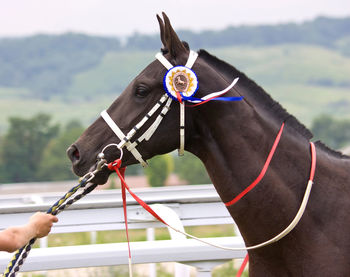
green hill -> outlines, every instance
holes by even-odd
[[[154,59],[155,52],[143,51],[136,51],[128,52],[124,51],[122,52],[109,52],[105,54],[101,61],[97,66],[85,71],[80,72],[72,77],[72,83],[68,90],[68,95],[73,98],[76,98],[75,95],[79,95],[86,99],[96,98],[97,95],[118,95],[142,69]]]
[[[284,45],[280,46],[260,47],[231,47],[216,49],[208,49],[211,53],[233,65],[253,79],[285,107],[290,112],[297,116],[302,122],[308,125],[314,117],[322,113],[328,113],[340,118],[350,118],[350,77],[350,58],[342,55],[335,51],[321,47],[305,45]],[[126,86],[148,63],[154,59],[155,51],[134,51],[132,52],[109,52],[104,55],[100,63],[92,68],[74,75],[65,97],[57,97],[46,100],[33,98],[27,89],[16,89],[4,88],[0,89],[0,107],[1,111],[0,120],[1,131],[5,129],[7,117],[11,115],[29,116],[41,111],[53,114],[55,120],[65,122],[73,118],[78,118],[86,125],[98,116],[99,112],[110,104]]]
[[[134,34],[123,43],[117,38],[109,38],[95,37],[78,34],[67,34],[58,36],[43,35],[13,39],[0,39],[0,135],[6,130],[8,116],[27,117],[39,112],[51,113],[55,121],[64,122],[73,119],[79,119],[85,124],[91,123],[98,115],[101,110],[107,107],[122,91],[131,80],[150,62],[154,59],[154,55],[161,46],[159,35],[146,35]],[[221,31],[209,31],[197,33],[189,31],[179,31],[180,37],[189,42],[193,49],[203,48],[231,64],[254,80],[293,114],[297,116],[303,123],[309,125],[314,117],[322,113],[330,114],[340,118],[350,118],[350,18],[331,19],[322,17],[313,21],[297,24],[283,24],[267,26],[247,26],[231,27]]]
[[[130,78],[129,74],[129,68],[134,76],[133,66],[137,67],[148,56],[141,54],[128,64],[124,63],[124,54],[149,51],[153,53],[161,47],[159,34],[149,35],[135,34],[129,37],[124,41],[115,37],[99,37],[80,34],[67,33],[62,35],[41,35],[19,38],[0,38],[0,87],[19,88],[26,88],[34,98],[49,99],[55,97],[70,97],[72,92],[77,93],[74,87],[78,81],[76,75],[94,70],[103,60],[118,59],[121,65],[119,71],[123,81]],[[317,46],[336,51],[344,55],[350,56],[350,17],[338,18],[319,17],[314,20],[298,24],[292,23],[285,24],[229,27],[218,31],[212,31],[194,32],[186,30],[177,32],[181,38],[189,43],[193,49],[204,48],[216,49],[220,48],[240,47],[244,49],[247,45],[260,48],[265,47],[282,46],[286,44],[297,44]],[[110,93],[116,89],[120,90],[123,86],[110,77],[112,73],[101,78],[100,82],[105,82],[102,92]],[[117,53],[115,57],[105,58],[109,52]],[[282,55],[289,54],[282,47]],[[88,92],[83,91],[83,96]]]
[[[332,115],[338,118],[350,118],[350,57],[344,56],[338,52],[323,47],[304,45],[284,45],[280,46],[253,48],[254,47],[215,49],[212,50],[217,56],[227,61],[245,73],[254,80],[268,92],[274,99],[278,101],[291,113],[297,116],[304,124],[309,125],[313,118],[323,113]]]

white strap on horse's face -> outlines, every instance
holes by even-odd
[[[136,148],[139,143],[144,140],[149,140],[153,134],[160,124],[165,115],[168,111],[172,102],[172,98],[165,93],[157,103],[140,122],[125,135],[115,122],[109,115],[106,110],[101,112],[101,116],[107,124],[120,140],[120,142],[117,147],[121,149],[125,146],[129,150],[136,160],[140,162],[143,167],[147,166],[147,163],[143,160],[142,156]],[[146,130],[144,134],[139,137],[135,142],[130,142],[131,138],[135,135],[136,131],[140,129],[146,122],[159,108],[167,99],[167,101],[162,110],[152,125]],[[179,155],[183,155],[184,151],[184,140],[185,132],[184,134],[185,122],[185,108],[184,103],[180,103],[180,140]],[[187,61],[185,67],[191,68],[195,62],[199,54],[191,50]],[[157,53],[156,58],[169,70],[174,67],[163,55],[162,53]]]
[[[187,61],[185,65],[185,67],[189,68],[191,69],[195,62],[198,56],[198,53],[194,51],[190,50],[190,53]],[[174,67],[163,55],[161,52],[160,52],[155,55],[155,56],[162,64],[163,66],[169,70]]]

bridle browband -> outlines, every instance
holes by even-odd
[[[148,141],[154,133],[169,110],[171,104],[174,99],[178,99],[180,106],[180,143],[178,151],[179,155],[183,155],[185,146],[185,101],[193,103],[206,102],[215,98],[222,100],[218,96],[222,95],[229,91],[237,82],[239,78],[235,78],[233,82],[224,90],[208,94],[202,98],[192,98],[187,96],[180,92],[176,92],[181,99],[175,97],[170,93],[166,87],[165,81],[164,77],[164,84],[166,92],[141,121],[125,135],[115,122],[110,116],[106,110],[102,111],[100,115],[120,140],[119,144],[115,145],[120,149],[126,147],[127,149],[143,167],[147,167],[147,162],[143,159],[141,154],[135,147],[144,140]],[[179,67],[184,70],[188,69],[190,73],[186,72],[185,74],[194,74],[193,78],[196,78],[195,74],[191,69],[195,62],[199,54],[191,50],[190,52],[185,66],[173,66],[160,52],[155,55],[156,59],[169,71],[165,76],[166,78],[170,71]],[[136,133],[150,118],[164,103],[166,102],[158,116],[150,127],[137,139],[133,142],[130,141]],[[241,100],[242,96],[235,99],[231,99],[228,101],[234,101]],[[195,93],[196,89],[192,92],[192,96]]]

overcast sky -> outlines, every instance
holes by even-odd
[[[350,0],[246,0],[242,1],[204,0],[174,0],[170,1],[164,0],[77,0],[0,0],[0,37],[30,35],[40,33],[46,33],[81,32],[89,34],[115,36],[126,36],[135,33],[158,33],[158,25],[155,15],[164,11],[168,14],[175,29],[191,29],[195,31],[206,29],[221,29],[230,25],[283,23],[288,22],[300,22],[312,19],[321,15],[336,17],[350,16]]]

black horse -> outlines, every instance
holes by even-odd
[[[263,242],[278,234],[292,221],[300,206],[309,176],[311,161],[309,141],[313,135],[307,129],[268,95],[263,89],[237,69],[201,49],[192,68],[198,78],[198,89],[194,97],[201,98],[211,92],[220,90],[228,86],[234,78],[239,77],[239,82],[224,96],[243,97],[240,102],[210,101],[202,105],[191,107],[185,103],[185,149],[200,158],[204,164],[215,187],[223,202],[229,202],[255,180],[264,164],[280,127],[284,124],[284,130],[277,148],[265,175],[257,186],[234,205],[228,206],[228,210],[238,225],[247,246]],[[350,158],[328,148],[320,142],[316,142],[317,163],[314,184],[306,210],[301,220],[292,232],[277,242],[263,248],[249,251],[250,260],[249,271],[251,276],[350,276]],[[142,71],[108,109],[108,113],[124,134],[128,133],[149,111],[164,94],[163,79],[168,70],[156,59]],[[119,143],[119,140],[100,116],[68,150],[75,174],[82,176],[95,167],[96,157],[108,143]],[[173,100],[170,109],[150,139],[140,142],[137,149],[144,159],[170,152],[179,147],[180,106],[177,100]],[[163,14],[164,22],[158,15],[164,57],[173,65],[185,65],[190,52],[187,43],[181,42],[172,27],[167,16]],[[150,118],[135,134],[135,138],[144,133],[160,113],[156,111]],[[107,161],[115,160],[120,154],[117,148],[110,147],[104,150]],[[106,182],[111,172],[105,168],[95,176],[94,181],[101,184]],[[138,162],[132,154],[125,150],[122,161],[122,167]]]

